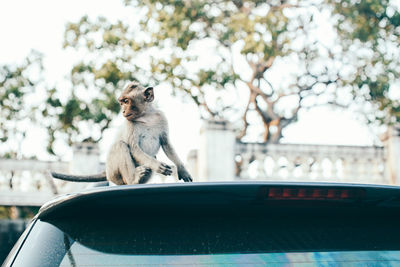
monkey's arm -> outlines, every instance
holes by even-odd
[[[177,167],[178,174],[178,178],[186,182],[191,182],[193,181],[190,175],[185,168],[174,149],[169,140],[168,134],[165,132],[163,132],[160,137],[160,143],[164,151],[167,156]]]
[[[136,144],[133,146],[129,146],[129,147],[131,153],[131,157],[137,162],[141,165],[151,168],[154,171],[164,175],[170,175],[172,174],[172,170],[171,166],[168,165],[159,161],[152,157],[151,157],[147,154],[134,142]]]

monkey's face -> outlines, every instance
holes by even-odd
[[[137,83],[133,82],[128,85],[118,99],[121,106],[122,114],[127,120],[132,121],[142,116],[148,106],[154,99],[153,87],[150,87],[145,89]]]

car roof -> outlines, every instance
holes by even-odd
[[[114,212],[118,214],[117,210],[133,210],[137,213],[144,212],[171,212],[185,210],[192,213],[195,209],[219,212],[230,210],[234,212],[240,207],[244,210],[255,208],[272,208],[276,206],[282,208],[282,203],[287,203],[283,206],[288,207],[288,203],[292,203],[295,210],[299,210],[299,202],[301,207],[312,208],[320,207],[319,211],[324,211],[328,207],[351,207],[354,211],[363,208],[367,210],[387,208],[394,209],[400,209],[400,187],[396,186],[363,184],[324,183],[282,182],[264,182],[260,181],[252,182],[244,182],[176,183],[131,185],[103,187],[88,190],[58,197],[42,206],[36,217],[42,219],[64,216],[82,216],[88,212],[95,213]],[[303,197],[305,191],[309,193],[307,197]],[[336,197],[331,196],[336,193]]]

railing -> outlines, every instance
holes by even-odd
[[[202,142],[207,145],[202,147],[200,153],[192,153],[188,163],[188,167],[196,181],[218,181],[225,174],[224,181],[241,180],[301,181],[315,181],[389,184],[394,182],[389,180],[387,161],[385,157],[388,153],[385,147],[336,146],[318,145],[244,143],[235,142],[234,136],[228,139],[223,131],[221,136],[211,135],[207,137],[215,142]],[[71,163],[61,162],[45,162],[33,160],[16,160],[0,159],[0,205],[21,206],[39,206],[59,194],[77,191],[93,185],[86,183],[75,183],[52,179],[49,174],[50,170],[66,173],[70,173]],[[176,178],[171,177],[155,176],[152,181],[157,183],[176,182]],[[98,159],[94,158],[99,168],[104,170],[104,166],[98,164]],[[237,167],[235,176],[234,172],[235,162]]]
[[[383,147],[340,146],[318,145],[278,144],[244,143],[236,143],[235,154],[235,160],[238,167],[237,172],[237,179],[244,180],[252,179],[257,180],[313,181],[347,182],[364,183],[373,183],[388,184],[389,182],[385,173],[385,152]]]
[[[11,206],[40,206],[47,201],[59,194],[75,191],[78,187],[87,186],[87,184],[70,183],[54,179],[50,176],[49,171],[56,171],[68,173],[69,167],[69,163],[63,162],[50,162],[34,160],[22,160],[0,159],[0,205]]]
[[[50,162],[34,160],[22,160],[0,159],[0,206],[40,206],[60,194],[76,192],[92,186],[92,183],[78,183],[59,180],[51,178],[50,171],[55,171],[63,173],[71,173],[71,163],[67,162]],[[171,176],[166,177],[158,174],[153,177],[152,182],[157,183],[175,182],[178,179]],[[104,164],[99,163],[100,169],[105,169]],[[172,174],[176,177],[176,169],[174,166]],[[96,174],[96,171],[91,172]]]

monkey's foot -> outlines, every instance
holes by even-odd
[[[139,166],[135,168],[135,180],[139,182],[137,183],[145,183],[148,181],[152,174],[152,170],[150,168],[143,166]]]

